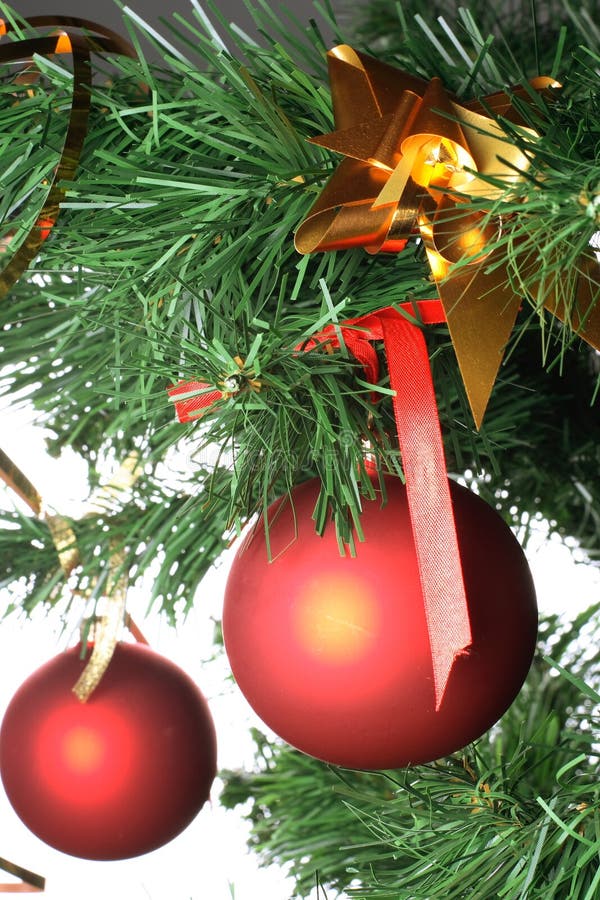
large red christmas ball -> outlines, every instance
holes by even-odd
[[[0,727],[0,774],[10,802],[26,826],[47,844],[74,856],[99,860],[116,860],[147,853],[171,840],[190,823],[207,799],[216,771],[216,741],[213,722],[205,700],[193,681],[174,664],[143,645],[120,643],[99,685],[86,703],[81,703],[71,691],[86,662],[81,660],[79,646],[52,658],[27,679],[12,698]]]
[[[430,761],[460,749],[490,728],[512,703],[530,667],[536,639],[537,611],[533,582],[521,547],[498,514],[473,493],[451,481],[451,492],[473,637],[471,651],[455,660],[441,706],[435,709],[431,653],[405,488],[399,479],[386,475],[387,506],[379,500],[365,501],[361,521],[366,541],[357,544],[357,557],[340,555],[333,525],[328,526],[323,537],[316,535],[311,517],[320,487],[315,479],[292,490],[292,502],[281,498],[268,509],[270,562],[262,519],[244,539],[233,562],[226,588],[223,621],[225,648],[239,688],[262,720],[291,745],[322,760],[352,768],[393,768]]]

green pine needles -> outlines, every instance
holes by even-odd
[[[251,826],[251,843],[264,864],[287,865],[295,884],[294,897],[310,897],[317,872],[328,896],[372,900],[485,900],[543,900],[594,900],[600,886],[598,817],[597,750],[598,673],[599,653],[585,651],[581,636],[595,644],[598,609],[597,604],[566,625],[551,617],[540,628],[542,649],[552,643],[552,656],[563,659],[571,672],[558,675],[547,656],[537,658],[521,692],[499,724],[476,743],[441,761],[408,769],[377,773],[333,769],[279,743],[272,744],[256,731],[256,766],[254,772],[227,772],[222,803],[230,809],[246,802],[245,815]]]
[[[261,37],[257,44],[222,21],[216,7],[191,5],[189,19],[165,23],[164,38],[126,11],[123,25],[142,58],[96,61],[90,127],[77,177],[68,185],[61,215],[34,265],[2,301],[2,391],[16,402],[25,395],[54,433],[53,452],[70,445],[89,460],[91,482],[102,459],[118,461],[134,446],[146,460],[146,479],[120,513],[124,548],[133,571],[140,575],[153,556],[135,549],[151,542],[140,526],[139,509],[151,520],[148,496],[177,495],[173,503],[161,503],[165,537],[176,526],[180,540],[175,560],[167,538],[159,545],[169,567],[195,543],[194,525],[210,536],[204,561],[182,585],[186,604],[193,602],[194,578],[210,564],[225,531],[307,476],[320,475],[323,487],[319,528],[331,514],[345,540],[370,482],[359,478],[367,440],[385,467],[401,472],[384,364],[380,401],[374,404],[360,366],[347,353],[299,352],[298,348],[322,327],[402,301],[433,295],[428,269],[418,241],[396,256],[371,257],[358,249],[299,258],[292,237],[338,160],[306,140],[333,127],[324,51],[330,42],[344,40],[330,8],[316,6],[320,23],[298,23],[288,9],[276,14],[263,2],[253,12]],[[596,71],[600,44],[587,7],[555,14],[536,30],[524,8],[510,25],[476,21],[476,9],[436,22],[405,6],[389,13],[395,20],[382,49],[366,46],[366,25],[354,45],[424,76],[438,74],[465,99],[522,81],[541,71],[559,77],[565,87],[551,103],[541,98],[528,114],[542,135],[502,236],[508,266],[523,293],[524,306],[481,432],[475,432],[445,326],[427,329],[450,471],[467,472],[510,520],[545,514],[561,532],[577,536],[592,553],[600,547],[600,525],[593,511],[600,425],[593,411],[597,355],[539,308],[526,277],[515,267],[515,245],[524,242],[547,279],[559,271],[566,304],[580,256],[598,228],[598,110]],[[0,121],[3,234],[24,235],[35,219],[43,187],[58,159],[71,87],[67,62],[38,60],[40,79],[17,87],[10,72],[2,82]],[[242,359],[241,388],[185,428],[175,422],[166,387],[192,378],[216,387],[241,371],[235,359]],[[195,460],[214,459],[174,489],[172,475],[159,464],[182,443]],[[175,600],[159,574],[154,590],[169,613]],[[143,58],[148,40],[159,63]],[[522,25],[528,40],[512,41]]]
[[[432,296],[428,270],[418,241],[396,256],[371,257],[358,250],[298,257],[292,237],[337,161],[306,139],[333,127],[324,56],[328,41],[313,21],[307,26],[261,3],[254,13],[262,42],[255,43],[221,21],[216,8],[191,5],[189,20],[167,23],[163,39],[133,15],[123,23],[142,57],[139,62],[121,58],[97,63],[90,127],[77,177],[68,186],[60,217],[30,271],[2,301],[2,390],[16,400],[26,395],[55,434],[53,450],[70,445],[90,461],[92,482],[101,459],[119,459],[135,446],[148,464],[145,484],[133,493],[146,513],[149,496],[178,491],[160,462],[183,441],[197,460],[219,446],[216,470],[194,473],[178,503],[164,505],[163,533],[177,521],[182,553],[193,522],[211,534],[210,554],[220,548],[223,530],[244,519],[301,479],[317,473],[323,482],[320,528],[331,511],[342,537],[349,538],[349,516],[356,521],[368,479],[359,480],[366,439],[385,466],[400,470],[385,374],[376,404],[355,360],[346,354],[297,350],[319,328],[408,299]],[[521,282],[524,305],[482,432],[475,433],[445,327],[427,330],[450,471],[467,472],[509,518],[543,514],[594,552],[600,544],[600,530],[593,506],[599,423],[589,407],[595,393],[594,353],[539,309],[526,278],[515,267],[514,245],[524,241],[547,279],[560,270],[566,303],[578,261],[598,227],[597,92],[598,37],[584,8],[544,24],[544,40],[527,55],[508,54],[509,39],[485,37],[471,12],[431,25],[404,9],[394,31],[400,43],[381,54],[419,74],[438,74],[465,98],[547,71],[566,85],[551,103],[541,98],[529,114],[542,136],[502,238],[509,268]],[[38,60],[39,80],[16,87],[12,73],[4,74],[1,116],[4,234],[26,235],[59,152],[71,87],[67,62]],[[180,380],[196,379],[216,387],[240,371],[236,358],[243,360],[241,388],[188,427],[176,424],[165,388]],[[123,524],[123,540],[131,565],[146,566],[133,549],[150,537]],[[324,29],[343,41],[330,9],[317,7]],[[143,58],[142,37],[152,43],[159,63]],[[172,601],[159,578],[158,593],[168,611]],[[186,603],[192,602],[193,579],[185,584]],[[207,556],[195,575],[213,561]]]

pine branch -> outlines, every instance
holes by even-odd
[[[325,501],[344,536],[369,482],[358,483],[366,439],[377,433],[374,450],[385,467],[400,470],[383,356],[380,401],[373,403],[361,369],[346,353],[298,352],[303,342],[325,325],[433,292],[421,247],[412,242],[400,255],[371,257],[358,250],[297,257],[292,237],[335,164],[332,155],[306,140],[333,127],[322,35],[314,25],[295,25],[286,11],[276,15],[265,3],[255,15],[264,41],[258,46],[219,20],[217,8],[168,25],[165,39],[150,34],[162,61],[114,60],[109,81],[97,79],[93,90],[91,123],[79,172],[35,267],[0,305],[3,332],[0,389],[18,401],[26,393],[56,435],[52,450],[71,445],[95,466],[105,457],[119,458],[134,445],[143,453],[158,491],[169,491],[169,474],[156,475],[156,465],[185,439],[199,452],[214,444],[232,457],[228,471],[219,466],[190,500],[190,513],[203,522],[207,502],[221,528],[244,519],[304,477],[321,476]],[[405,7],[397,61],[414,73],[438,74],[466,99],[529,76],[537,64],[566,82],[558,97],[523,110],[542,137],[531,149],[531,174],[511,200],[502,199],[503,227],[501,241],[510,273],[532,309],[521,315],[481,433],[474,430],[445,328],[427,329],[450,470],[457,474],[470,470],[480,489],[511,521],[544,513],[561,533],[578,535],[592,553],[600,548],[600,526],[595,515],[597,426],[590,409],[596,377],[568,327],[549,325],[530,276],[516,264],[515,244],[535,254],[546,281],[560,274],[568,314],[575,263],[596,227],[597,136],[600,120],[595,92],[596,40],[587,5],[541,24],[538,59],[532,57],[528,16],[519,19],[520,45],[479,6],[449,25],[418,19]],[[7,183],[6,228],[24,233],[38,203],[28,174],[33,160],[40,174],[54,165],[71,77],[63,63],[46,67],[30,96],[5,83],[0,120],[10,154],[2,159]],[[165,387],[181,379],[197,379],[216,386],[230,373],[231,359],[251,354],[262,385],[260,392],[240,391],[186,430],[174,422]],[[135,17],[124,21],[134,42],[149,29]],[[174,507],[168,507],[160,520],[165,536],[178,521]],[[193,533],[179,545],[182,558],[191,553]],[[134,506],[122,518],[133,530],[136,519]],[[559,367],[575,374],[564,382],[554,377]],[[335,30],[331,12],[322,11],[328,27]]]
[[[428,5],[426,13],[415,4],[400,4],[392,0],[372,0],[367,5],[353,9],[353,32],[362,49],[426,77],[440,76],[446,85],[460,94],[473,79],[470,72],[474,63],[478,63],[477,76],[484,92],[507,86],[540,74],[548,74],[560,80],[570,66],[572,57],[581,45],[597,52],[600,42],[600,33],[596,25],[599,9],[598,0],[586,0],[575,7],[567,0],[547,0],[542,4],[524,0],[507,0],[501,6],[488,4],[483,0],[474,0],[466,7],[460,2],[433,2]],[[489,47],[481,60],[481,50],[489,43]]]
[[[337,163],[333,155],[306,140],[334,127],[324,53],[330,41],[318,28],[260,0],[255,16],[262,42],[255,44],[223,20],[215,3],[165,24],[162,37],[132,13],[123,25],[138,48],[149,39],[159,60],[97,62],[90,126],[80,167],[57,221],[30,271],[0,303],[1,351],[0,389],[16,404],[27,396],[53,433],[52,451],[71,445],[89,461],[91,490],[103,477],[103,467],[135,447],[146,465],[135,487],[108,509],[72,523],[82,561],[67,585],[47,526],[21,514],[5,513],[0,524],[0,586],[11,587],[9,610],[56,604],[79,590],[93,602],[105,582],[111,552],[122,553],[131,582],[153,579],[148,601],[173,621],[194,602],[201,577],[219,556],[234,526],[303,479],[317,474],[323,483],[320,525],[333,516],[343,537],[369,480],[360,479],[366,438],[384,467],[401,471],[384,353],[377,403],[358,363],[344,351],[304,350],[310,337],[326,326],[400,302],[432,296],[433,289],[421,244],[413,239],[401,254],[370,256],[358,250],[298,257],[292,236]],[[529,4],[516,0],[506,20],[489,4],[475,0],[469,9],[396,3],[388,20],[372,18],[354,45],[426,78],[436,76],[465,101],[546,72],[563,82],[562,91],[518,108],[540,140],[502,122],[532,160],[528,176],[494,208],[473,199],[470,209],[503,216],[498,249],[524,303],[481,433],[475,432],[446,327],[426,329],[450,471],[464,476],[515,525],[544,515],[558,533],[577,536],[590,553],[599,553],[598,460],[600,425],[591,408],[598,373],[596,356],[574,339],[570,321],[575,269],[598,227],[599,137],[597,3],[588,0],[576,9],[554,0],[534,23]],[[341,773],[261,739],[259,773],[231,775],[225,799],[232,805],[251,795],[255,846],[269,859],[292,863],[299,892],[309,892],[317,868],[327,883],[361,897],[550,897],[588,900],[597,892],[596,771],[597,609],[561,632],[557,622],[547,625],[548,649],[570,675],[557,678],[547,662],[537,661],[523,693],[498,726],[462,755],[402,773]],[[4,264],[35,221],[65,130],[72,79],[67,61],[38,62],[39,79],[25,85],[6,75],[0,85],[0,239],[5,238]],[[165,388],[183,378],[220,386],[234,372],[241,375],[240,390],[231,392],[186,429],[175,422]],[[539,272],[547,282],[560,278],[567,323],[559,326],[540,309]],[[345,41],[329,7],[318,7],[325,28]],[[193,474],[177,472],[177,454],[191,458]],[[523,253],[535,258],[535,274],[522,267]],[[588,655],[574,640],[582,632]]]
[[[29,613],[37,605],[55,606],[65,598],[81,596],[88,606],[102,596],[110,561],[116,554],[122,560],[131,585],[140,584],[148,589],[148,609],[157,608],[174,624],[177,618],[186,615],[193,603],[196,590],[203,577],[228,544],[227,524],[219,515],[219,507],[205,497],[204,508],[200,514],[185,489],[176,490],[147,475],[133,490],[129,503],[117,498],[115,503],[69,524],[75,533],[79,564],[69,572],[62,571],[54,541],[46,524],[16,511],[4,513],[0,525],[0,588],[10,588],[16,597],[5,609],[6,615],[18,607]],[[143,577],[152,573],[152,580]]]

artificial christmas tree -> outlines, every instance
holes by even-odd
[[[23,71],[5,70],[1,96],[3,257],[8,267],[24,236],[39,228],[39,254],[17,282],[7,277],[2,302],[2,389],[17,401],[26,396],[54,433],[50,449],[73,448],[88,461],[92,492],[105,467],[136,449],[144,475],[105,512],[73,522],[81,563],[66,576],[46,523],[6,512],[0,542],[3,585],[23,579],[13,605],[27,609],[105,580],[114,555],[132,583],[152,571],[151,598],[171,620],[191,605],[202,576],[243,523],[310,478],[320,487],[314,515],[318,533],[334,526],[341,545],[350,545],[373,487],[365,476],[365,450],[377,470],[403,477],[406,461],[398,442],[393,364],[379,337],[373,340],[378,376],[372,379],[344,336],[346,325],[407,303],[415,310],[469,266],[452,260],[449,282],[432,281],[431,258],[428,203],[418,200],[410,228],[399,231],[393,253],[368,254],[359,246],[298,256],[294,243],[340,158],[309,140],[336,132],[325,59],[331,43],[317,28],[263,7],[256,14],[265,44],[254,44],[224,23],[211,3],[206,16],[194,8],[162,37],[130,17],[123,25],[140,58],[95,59],[88,129],[78,168],[61,175],[60,214],[46,235],[38,201],[53,180],[71,107],[73,79],[69,53],[36,59],[37,78],[18,81]],[[594,243],[598,218],[597,3],[540,7],[539,22],[529,22],[529,8],[515,3],[509,28],[476,0],[471,8],[440,20],[404,5],[385,29],[374,13],[363,33],[341,34],[329,7],[319,9],[336,44],[428,83],[439,78],[456,111],[480,103],[519,171],[508,187],[492,169],[479,174],[495,190],[481,195],[446,179],[444,215],[493,224],[493,255],[476,259],[484,275],[509,286],[516,317],[480,430],[476,429],[455,356],[453,325],[440,320],[421,331],[430,356],[448,471],[464,480],[523,534],[542,515],[553,532],[577,538],[591,555],[600,549],[597,491],[599,423],[594,404],[599,359],[586,330],[597,317],[598,282]],[[559,642],[551,653],[565,652],[560,690],[540,659],[524,691],[532,717],[519,737],[512,711],[472,751],[396,776],[390,806],[383,809],[348,775],[354,821],[371,823],[366,853],[357,848],[341,874],[332,861],[345,855],[345,811],[319,814],[327,773],[275,746],[266,783],[285,801],[285,767],[306,767],[315,823],[332,816],[327,859],[298,841],[298,806],[280,807],[270,832],[254,808],[258,835],[276,859],[299,859],[302,890],[308,892],[305,866],[320,867],[323,881],[351,888],[358,896],[457,897],[475,889],[483,897],[519,895],[591,898],[597,888],[593,739],[577,731],[595,695],[576,675],[591,668]],[[41,36],[7,8],[5,43]],[[138,30],[153,43],[161,64],[144,62]],[[488,102],[498,91],[508,95],[516,117]],[[563,85],[548,92],[528,89],[538,75]],[[470,163],[450,156],[438,163],[468,172]],[[171,401],[193,411],[174,421]],[[175,473],[176,449],[192,463]],[[462,296],[452,299],[452,314],[464,307]],[[562,697],[553,718],[549,698]]]

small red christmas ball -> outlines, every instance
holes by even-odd
[[[322,538],[315,533],[312,517],[320,486],[316,478],[293,489],[292,500],[278,499],[268,510],[270,562],[262,519],[244,539],[234,559],[226,587],[223,620],[225,648],[238,686],[260,718],[277,734],[299,750],[325,761],[351,768],[394,768],[431,761],[461,748],[490,728],[513,702],[530,667],[537,634],[537,607],[531,575],[522,549],[500,516],[472,492],[450,481],[450,485],[473,637],[472,648],[455,661],[440,708],[436,712],[430,646],[405,488],[398,478],[385,476],[387,504],[382,507],[380,499],[364,501],[361,521],[366,541],[357,544],[357,556],[340,556],[334,526],[329,524]]]
[[[123,859],[150,852],[171,840],[188,826],[208,798],[216,770],[216,741],[213,723],[206,701],[192,680],[173,663],[141,644],[120,643],[99,685],[86,703],[81,703],[71,691],[85,665],[78,646],[56,656],[31,675],[16,692],[7,709],[0,730],[0,773],[8,798],[20,818],[34,834],[53,847],[71,855],[96,860]]]

